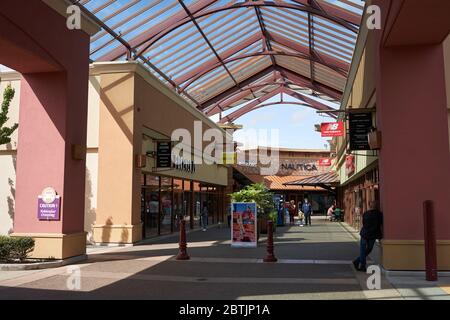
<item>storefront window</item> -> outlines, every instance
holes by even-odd
[[[173,230],[178,232],[179,228],[179,224],[180,220],[183,215],[183,180],[179,179],[174,179],[174,192],[173,197],[174,195],[173,211],[174,215],[173,216]]]
[[[194,221],[193,226],[195,228],[199,228],[200,226],[201,209],[202,207],[201,202],[200,183],[196,182],[193,183],[194,194],[193,217]]]
[[[143,235],[146,237],[150,237],[158,235],[158,225],[159,203],[159,176],[147,175],[145,177],[145,184],[141,190],[141,213],[143,224]]]
[[[148,174],[144,174],[141,181],[143,182],[142,191],[142,206],[141,214],[144,227],[143,232],[143,237],[147,238],[179,231],[180,219],[184,217],[187,228],[197,228],[201,227],[201,222],[202,210],[206,205],[208,213],[207,224],[214,224],[218,222],[222,211],[220,207],[221,199],[219,193],[223,190],[213,185],[202,184],[190,180],[176,179]]]
[[[160,234],[167,234],[171,232],[172,206],[172,178],[165,177],[161,177],[161,199],[160,230]]]

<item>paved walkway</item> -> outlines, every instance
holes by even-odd
[[[191,257],[190,261],[176,261],[174,257],[178,251],[176,236],[157,239],[137,246],[116,248],[97,248],[89,250],[89,260],[76,265],[79,269],[69,266],[46,270],[13,272],[9,271],[0,272],[0,299],[202,299],[386,299],[417,298],[449,298],[445,283],[440,287],[422,283],[417,287],[404,277],[392,285],[385,277],[381,278],[381,290],[368,290],[366,283],[368,275],[354,270],[351,262],[358,250],[358,245],[352,232],[341,224],[328,222],[320,218],[315,218],[311,227],[282,227],[277,229],[275,240],[275,253],[279,260],[277,263],[264,263],[266,238],[260,238],[259,248],[230,248],[230,229],[213,227],[206,232],[192,232],[188,234],[188,252]],[[79,290],[75,276],[79,273],[81,277]],[[375,250],[373,264],[377,260]]]

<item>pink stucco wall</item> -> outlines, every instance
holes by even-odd
[[[0,48],[4,46],[6,50],[0,50],[0,62],[22,73],[19,124],[19,146],[17,163],[16,206],[14,221],[14,232],[23,233],[41,232],[46,233],[73,233],[83,231],[84,210],[85,162],[81,160],[73,160],[71,156],[71,144],[86,145],[86,135],[89,53],[89,35],[80,30],[72,31],[66,28],[66,19],[40,1],[15,0],[0,3],[0,29],[8,32],[0,31]],[[62,221],[53,222],[37,221],[37,195],[47,186],[53,186],[62,197]]]
[[[422,204],[424,200],[433,200],[435,204],[435,213],[437,238],[441,240],[450,240],[450,215],[449,211],[450,181],[450,160],[443,50],[442,43],[436,43],[439,33],[444,31],[437,20],[435,24],[427,25],[428,30],[415,37],[411,37],[408,33],[413,31],[401,24],[417,21],[417,17],[423,16],[428,6],[415,8],[414,3],[387,1],[375,1],[381,6],[383,29],[378,32],[377,77],[377,126],[382,133],[383,143],[379,158],[381,202],[385,217],[385,238],[392,240],[419,240],[424,238],[423,225]]]

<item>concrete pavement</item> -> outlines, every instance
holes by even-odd
[[[449,299],[446,282],[431,286],[426,283],[419,283],[417,287],[408,279],[395,280],[393,285],[386,277],[381,276],[381,290],[367,290],[367,274],[355,271],[351,263],[358,251],[358,244],[352,231],[339,223],[328,222],[316,216],[311,227],[277,227],[275,239],[275,254],[280,261],[276,263],[264,263],[266,239],[261,237],[258,248],[230,248],[230,228],[211,228],[206,232],[192,232],[188,234],[188,252],[191,257],[190,261],[176,261],[174,257],[178,251],[177,236],[151,240],[138,246],[111,248],[93,248],[88,251],[89,259],[83,263],[54,269],[14,272],[0,272],[0,299],[199,299],[203,300],[214,299],[370,299],[427,299]],[[377,263],[376,250],[371,261]]]

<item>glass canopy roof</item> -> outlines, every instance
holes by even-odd
[[[307,96],[312,95],[328,101],[340,101],[352,58],[364,5],[364,1],[354,0],[229,1],[225,0],[73,0],[102,26],[102,30],[91,38],[91,61],[138,60],[145,64],[161,81],[184,97],[190,103],[210,116],[239,105],[249,109],[247,102],[260,103],[279,93],[286,93],[317,109],[329,109],[329,107]]]

